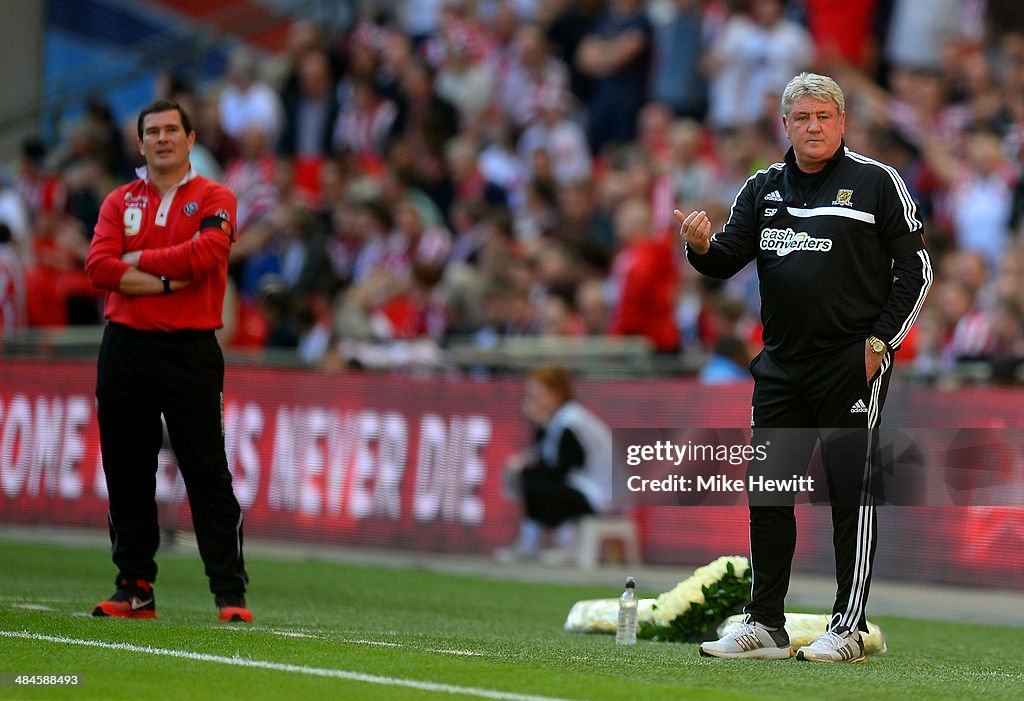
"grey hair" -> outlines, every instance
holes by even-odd
[[[788,117],[793,103],[804,97],[809,97],[816,100],[833,102],[838,107],[838,113],[842,114],[845,109],[845,98],[842,90],[832,78],[824,75],[806,72],[802,72],[791,80],[784,89],[782,96],[782,113]]]

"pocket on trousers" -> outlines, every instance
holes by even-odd
[[[853,344],[853,347],[850,351],[857,374],[858,382],[858,386],[865,387],[870,387],[871,381],[867,378],[866,373],[864,341],[862,340]]]

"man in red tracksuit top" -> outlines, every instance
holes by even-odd
[[[108,291],[104,311],[108,320],[98,357],[97,394],[101,448],[109,500],[109,527],[117,590],[110,599],[97,604],[92,615],[128,618],[156,618],[153,584],[158,570],[154,558],[160,539],[154,491],[163,415],[189,498],[197,541],[221,621],[253,621],[244,597],[248,580],[242,552],[242,517],[226,459],[223,430],[223,357],[213,331],[221,327],[228,257],[233,238],[237,201],[232,191],[193,172],[188,156],[196,138],[187,113],[174,101],[158,100],[142,110],[138,119],[139,148],[146,161],[138,179],[113,191],[103,204],[86,263],[86,272],[94,286]]]

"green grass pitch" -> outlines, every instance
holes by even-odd
[[[248,558],[255,625],[218,623],[197,553],[161,553],[156,592],[159,618],[153,622],[95,619],[85,615],[96,601],[110,595],[113,572],[107,551],[88,547],[62,547],[0,540],[0,673],[82,675],[81,688],[0,688],[0,699],[284,699],[457,699],[713,699],[717,701],[787,699],[1024,699],[1024,629],[943,623],[888,617],[874,618],[888,634],[890,652],[863,665],[826,665],[788,661],[724,661],[699,658],[696,646],[641,641],[635,648],[617,648],[610,636],[569,634],[561,630],[566,614],[576,599],[615,596],[614,587],[540,584],[439,574],[422,570],[257,556]]]

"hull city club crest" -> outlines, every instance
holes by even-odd
[[[837,193],[836,198],[832,203],[833,206],[840,206],[851,207],[853,206],[852,201],[853,189],[839,189]]]

